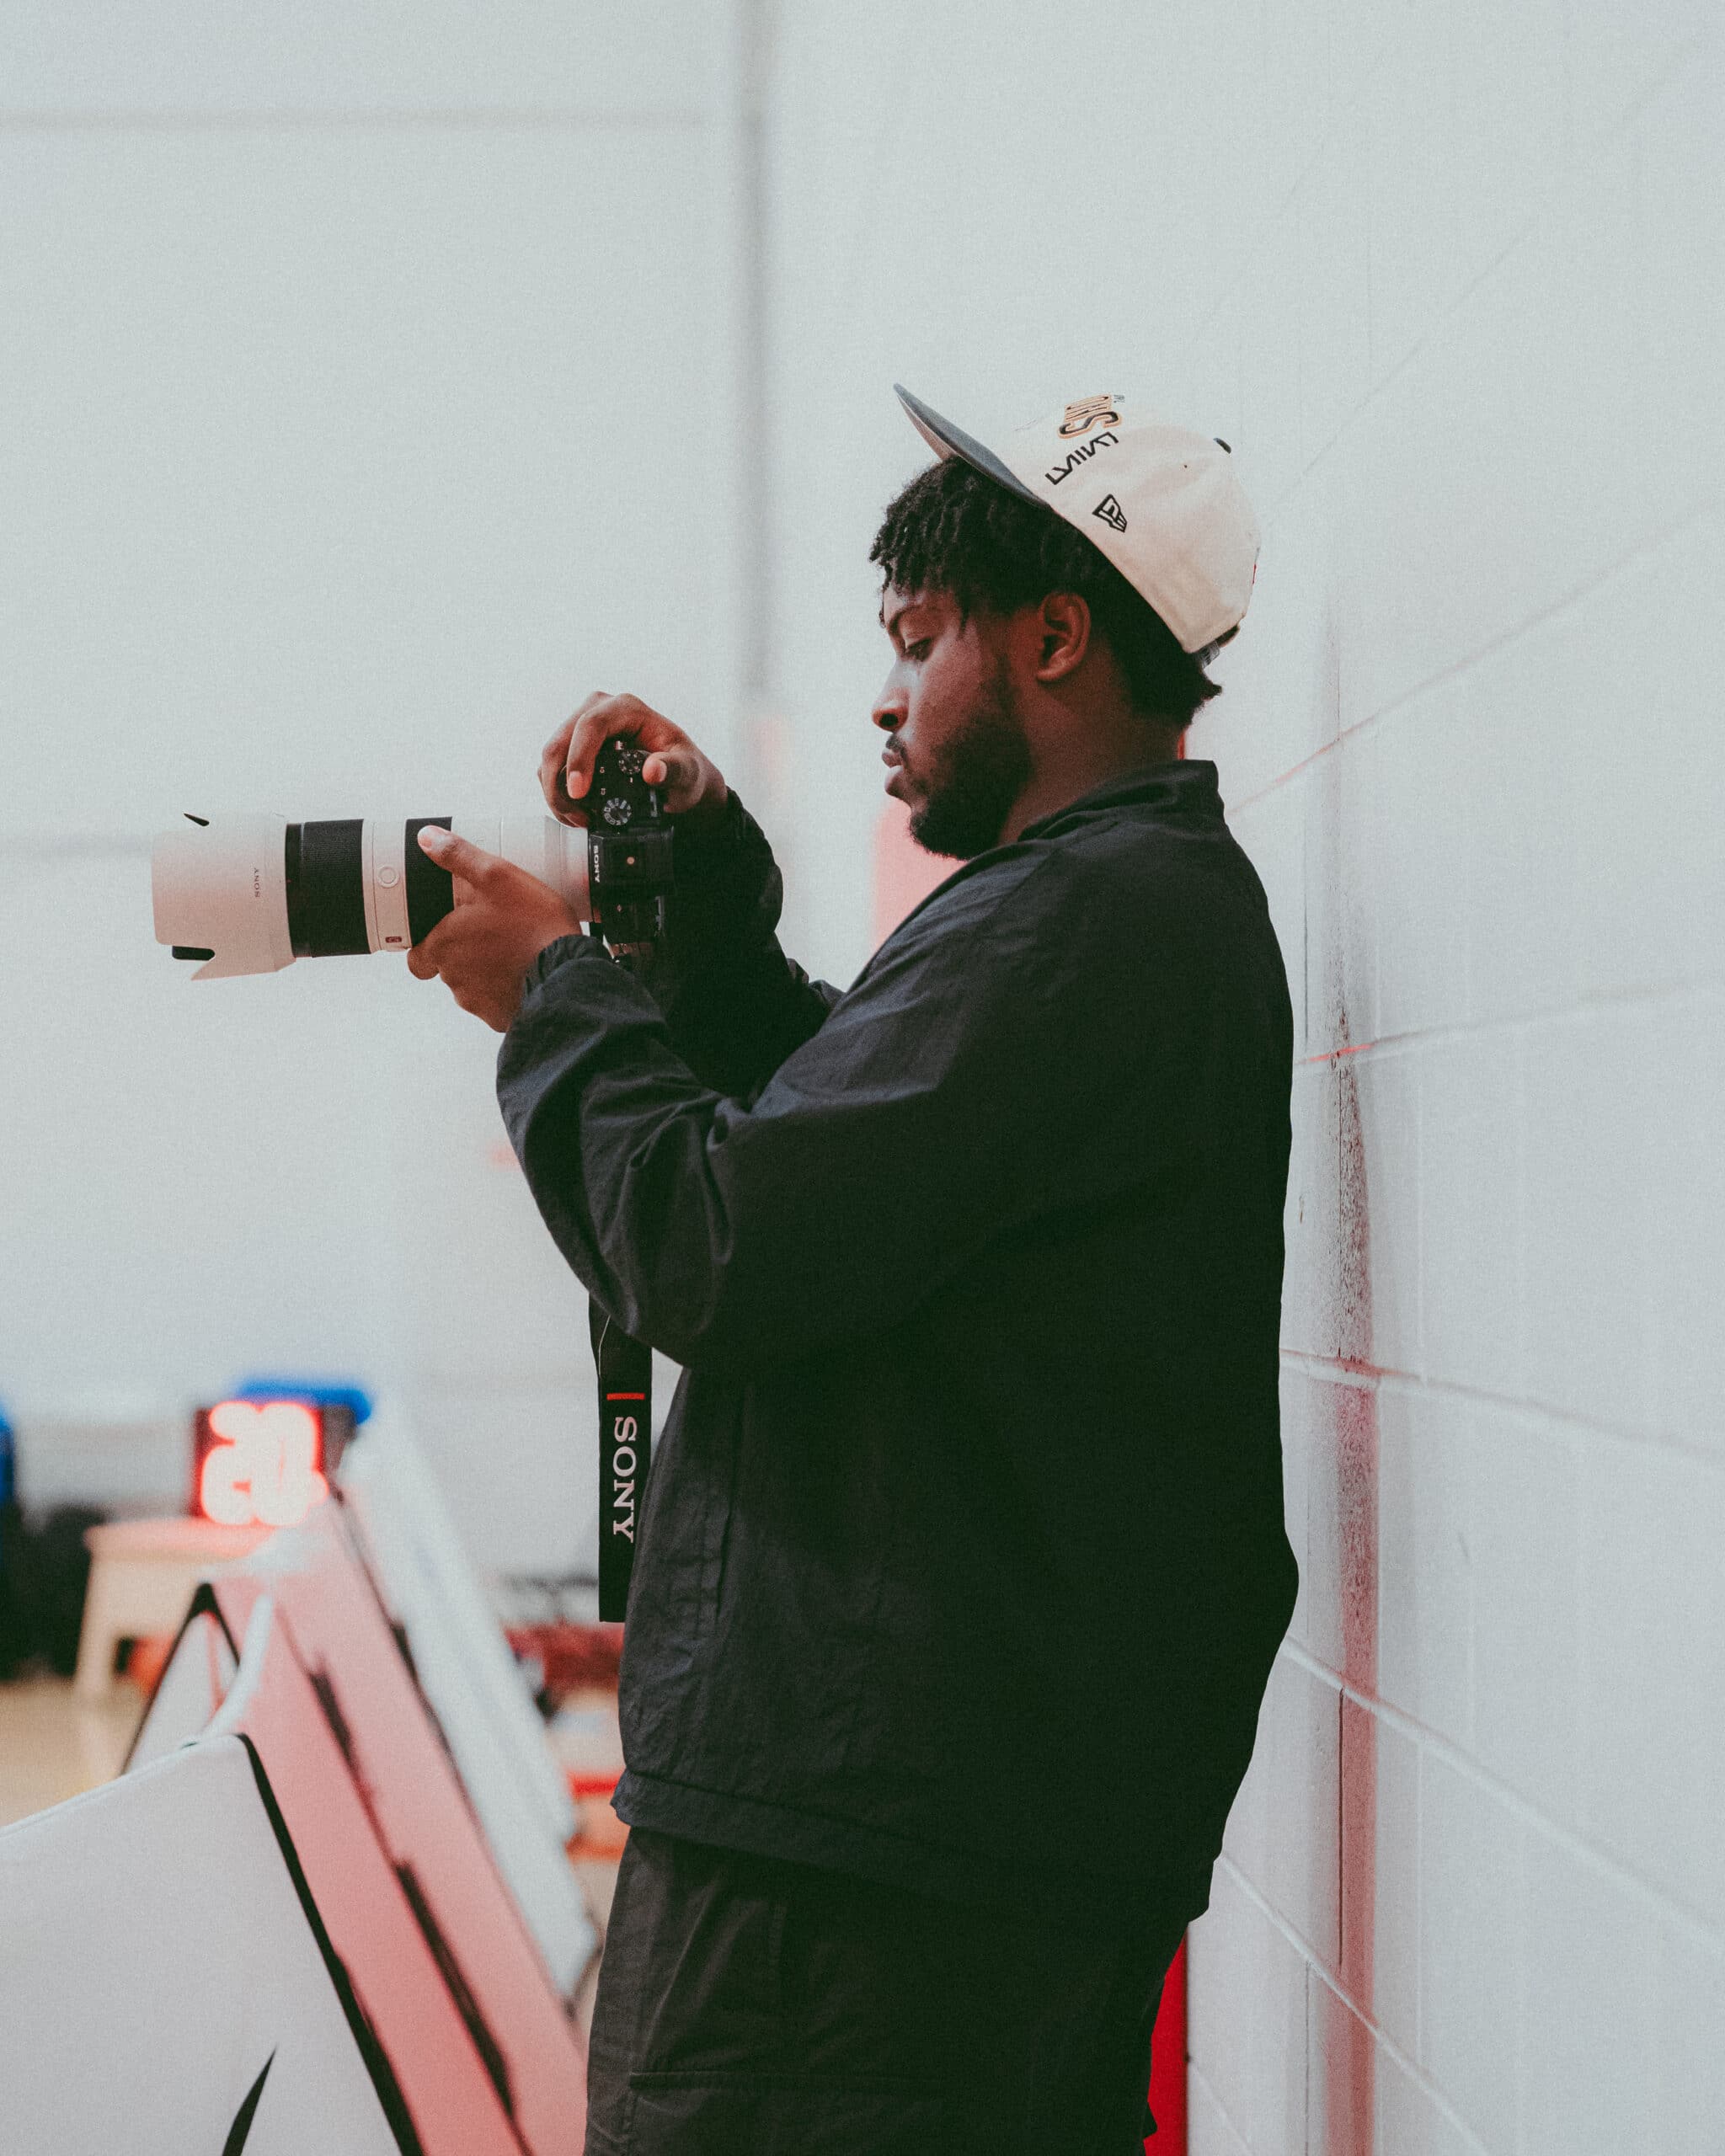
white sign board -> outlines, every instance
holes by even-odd
[[[122,2148],[129,2156],[309,2155],[396,2156],[417,2146],[393,2132],[310,1912],[301,1897],[241,1740],[231,1737],[202,1742],[0,1833],[0,2147],[29,2156],[80,2156]]]

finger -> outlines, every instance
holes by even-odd
[[[648,785],[663,788],[667,795],[666,806],[674,812],[686,804],[699,793],[701,784],[701,760],[697,751],[691,746],[660,750],[647,758],[643,766],[642,776]]]
[[[588,792],[598,751],[606,739],[619,736],[635,740],[648,750],[667,750],[686,739],[678,727],[632,695],[591,698],[577,715],[565,755],[566,783],[571,800],[579,801]]]
[[[423,980],[429,980],[436,977],[438,969],[435,959],[427,953],[425,944],[421,943],[410,948],[407,957],[408,969],[415,978]]]
[[[646,759],[642,771],[643,779],[649,786],[664,787],[670,781],[672,771],[678,767],[679,760],[661,751]]]
[[[419,833],[419,845],[430,858],[476,892],[483,890],[510,867],[500,857],[489,853],[438,825],[426,825]]]
[[[566,783],[566,764],[570,738],[581,716],[594,704],[608,700],[608,692],[593,692],[585,698],[576,712],[558,728],[543,750],[537,771],[543,796],[553,814],[564,822],[579,825],[583,819],[574,813],[574,803]]]

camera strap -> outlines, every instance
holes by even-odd
[[[652,1349],[632,1338],[594,1301],[590,1301],[590,1330],[597,1372],[599,1417],[599,1618],[606,1623],[624,1620],[635,1552],[640,1503],[650,1462]]]

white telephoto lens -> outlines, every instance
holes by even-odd
[[[241,814],[206,821],[189,818],[159,837],[152,853],[152,887],[155,936],[158,942],[206,954],[195,979],[272,972],[291,964],[295,956],[290,935],[285,874],[286,819],[266,815]]]
[[[152,854],[152,877],[156,937],[183,958],[201,960],[195,979],[270,972],[304,958],[406,950],[428,935],[454,903],[451,879],[419,846],[417,833],[427,819],[449,823],[457,834],[549,883],[584,920],[589,910],[585,834],[543,816],[480,813],[435,819],[398,815],[299,823],[257,814],[188,819],[158,838]]]

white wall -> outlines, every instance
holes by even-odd
[[[727,734],[736,689],[727,547],[732,472],[734,132],[726,14],[699,5],[310,5],[259,11],[179,0],[129,10],[62,1],[8,6],[0,27],[0,960],[8,1024],[0,1087],[0,1401],[41,1416],[97,1396],[184,1402],[258,1365],[345,1371],[416,1400],[480,1557],[521,1570],[567,1567],[595,1509],[572,1432],[591,1425],[584,1308],[510,1166],[489,1086],[494,1038],[386,958],[304,963],[277,979],[192,985],[150,938],[147,835],[184,808],[258,807],[297,817],[534,803],[538,749],[589,689],[630,686]]]
[[[770,87],[778,805],[808,954],[841,978],[867,948],[866,862],[880,776],[866,713],[884,653],[864,557],[880,506],[924,456],[889,395],[895,376],[979,431],[1098,389],[1120,389],[1231,441],[1267,531],[1252,616],[1217,671],[1228,691],[1195,734],[1271,894],[1300,1023],[1284,1351],[1289,1513],[1306,1584],[1193,1959],[1194,2148],[1199,2156],[1546,2156],[1725,2149],[1725,1144],[1717,1106],[1725,1033],[1725,711],[1722,711],[1721,67],[1713,19],[1680,0],[1629,13],[1596,0],[1479,6],[921,5],[782,9]]]

